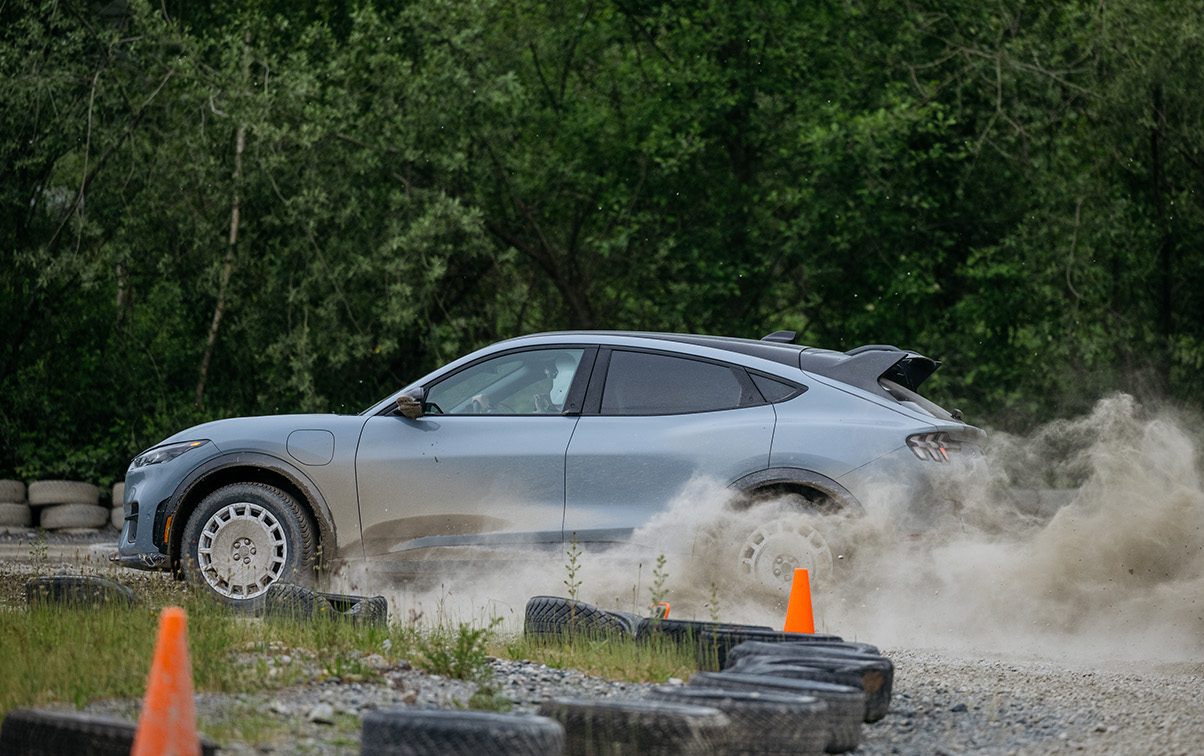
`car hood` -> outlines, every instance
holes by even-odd
[[[364,421],[363,417],[329,414],[294,414],[230,418],[212,421],[187,428],[165,439],[159,445],[201,439],[212,441],[221,451],[230,451],[250,445],[255,441],[284,441],[290,433],[299,430],[326,430],[333,433],[341,429],[350,422],[357,425]]]

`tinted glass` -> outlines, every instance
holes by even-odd
[[[425,411],[430,414],[557,414],[561,412],[583,353],[583,349],[545,349],[519,352],[501,356],[469,367],[430,387],[426,397]]]
[[[773,403],[781,401],[798,392],[799,389],[794,386],[771,378],[756,374],[751,374],[752,379],[758,389],[767,402]]]
[[[736,408],[748,403],[742,384],[734,370],[722,365],[663,355],[622,351],[614,351],[611,355],[601,406],[602,413],[613,415],[649,415],[712,411]]]

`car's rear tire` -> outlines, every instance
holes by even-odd
[[[318,549],[316,530],[310,518],[294,498],[278,488],[262,483],[237,483],[224,486],[207,495],[189,516],[182,535],[179,569],[185,579],[207,589],[221,602],[238,607],[254,608],[262,604],[269,586],[277,582],[312,584]]]
[[[843,553],[836,544],[840,520],[848,515],[841,512],[835,502],[820,494],[811,497],[795,492],[765,492],[755,494],[745,507],[776,501],[781,508],[769,518],[743,535],[733,558],[739,572],[751,588],[771,598],[784,600],[791,590],[795,568],[807,568],[812,588],[831,585],[839,579],[837,568]]]

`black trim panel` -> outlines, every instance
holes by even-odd
[[[770,468],[749,474],[733,482],[729,487],[749,494],[761,489],[782,485],[799,485],[817,490],[831,498],[841,510],[856,514],[864,514],[864,508],[856,497],[837,481],[818,473],[798,468]]]

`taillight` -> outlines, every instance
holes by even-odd
[[[907,445],[918,459],[927,461],[944,462],[950,461],[950,454],[957,451],[961,447],[958,443],[951,440],[946,432],[934,432],[914,435],[907,437]]]

